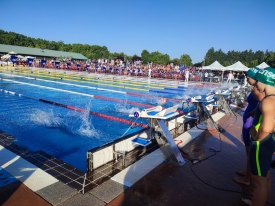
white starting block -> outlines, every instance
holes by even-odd
[[[147,109],[142,110],[142,112],[136,111],[138,112],[134,112],[134,114],[130,114],[129,117],[142,118],[147,118],[164,119],[168,119],[177,115],[179,114],[176,112],[179,105],[175,105],[175,106],[165,109],[164,110],[162,106],[158,106]]]
[[[227,96],[231,95],[231,92],[228,90],[219,90],[215,93],[218,95],[218,94],[222,94],[223,96]]]
[[[155,138],[160,147],[160,149],[163,153],[163,154],[166,158],[167,161],[175,163],[180,166],[185,165],[186,161],[182,156],[177,146],[164,121],[170,118],[178,115],[178,113],[176,112],[179,105],[175,105],[175,106],[165,109],[162,108],[162,106],[157,106],[152,108],[146,109],[145,109],[141,112],[136,112],[132,115],[128,115],[131,117],[142,118],[146,118],[151,129],[151,131],[155,131],[155,127],[157,127],[160,132],[159,131],[159,136]],[[136,138],[131,141],[135,144],[142,145],[140,146],[145,146],[150,145],[151,141],[147,139]]]
[[[175,105],[175,106],[165,109],[162,108],[162,106],[157,106],[152,108],[146,109],[145,109],[140,113],[140,117],[143,118],[150,118],[163,119],[167,119],[175,116],[179,114],[176,112],[179,105]]]
[[[209,95],[205,97],[199,96],[198,96],[191,98],[191,102],[209,102],[213,101],[214,95]]]

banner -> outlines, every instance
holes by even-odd
[[[69,69],[71,65],[71,62],[67,62],[67,69]]]
[[[14,67],[15,62],[16,64],[17,57],[15,56],[10,56],[11,61],[12,61]]]
[[[32,64],[34,59],[32,58],[27,58],[29,67],[33,65]]]
[[[60,62],[59,61],[55,61],[55,66],[57,70],[59,67]]]
[[[77,69],[80,70],[80,64],[77,64]]]
[[[42,69],[43,68],[47,65],[46,64],[47,60],[41,60]]]

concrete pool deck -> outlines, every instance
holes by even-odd
[[[241,194],[241,192],[250,194],[253,189],[253,184],[250,186],[243,186],[232,181],[232,177],[236,177],[235,170],[245,170],[245,153],[244,146],[241,139],[241,133],[242,117],[238,114],[235,116],[226,115],[218,121],[218,124],[225,129],[224,133],[204,131],[195,139],[183,148],[184,153],[189,155],[185,158],[192,159],[203,159],[213,154],[208,148],[219,150],[222,148],[220,152],[206,160],[192,166],[190,161],[181,167],[163,162],[150,172],[130,187],[125,186],[110,179],[106,180],[102,184],[83,194],[60,181],[55,182],[34,192],[22,183],[18,181],[0,188],[0,205],[103,205],[207,205],[245,205],[241,200],[242,197],[250,198],[250,195]],[[275,205],[275,170],[271,168],[272,189],[267,201]],[[225,190],[232,190],[230,192]]]

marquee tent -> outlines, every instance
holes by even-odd
[[[212,70],[223,71],[225,67],[221,65],[218,61],[215,61],[215,62],[208,66],[203,66],[202,69],[205,70]]]
[[[259,65],[255,67],[258,67],[256,68],[263,69],[269,67],[269,65],[264,62]]]
[[[244,65],[239,61],[234,64],[226,67],[225,66],[225,71],[247,71],[249,68]]]
[[[4,55],[0,58],[3,59],[8,59],[12,56],[9,54],[5,54],[7,55]]]

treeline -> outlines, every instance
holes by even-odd
[[[139,57],[138,55],[131,56],[127,55],[123,52],[118,53],[118,52],[111,53],[106,46],[91,45],[85,44],[66,44],[62,41],[50,41],[38,38],[34,38],[28,37],[24,35],[12,32],[6,32],[0,29],[0,44],[14,45],[35,48],[40,48],[52,50],[81,53],[85,56],[90,59],[97,59],[101,58],[108,59],[115,59],[118,57],[123,59],[121,60],[128,60],[135,59]],[[176,58],[171,60],[169,54],[163,54],[157,51],[151,53],[146,50],[143,50],[141,56],[143,63],[146,64],[149,62],[152,62],[156,64],[163,64],[165,65],[172,62],[175,64],[179,64],[181,61],[183,65],[192,66],[192,61],[189,55],[183,54],[180,58]]]
[[[242,62],[243,64],[250,68],[254,67],[264,62],[273,67],[275,67],[275,52],[266,50],[265,52],[259,50],[255,52],[254,52],[250,49],[251,50],[246,50],[241,52],[232,50],[233,51],[229,51],[226,53],[221,50],[222,49],[215,51],[213,47],[209,49],[205,56],[205,65],[209,65],[213,63],[213,62],[217,60],[218,61],[224,66],[229,66],[237,62],[238,61]]]
[[[125,54],[124,52],[117,52],[111,53],[106,46],[91,45],[85,44],[66,44],[62,41],[50,41],[38,38],[34,38],[28,37],[24,35],[12,32],[6,32],[0,29],[0,44],[14,45],[35,48],[39,48],[62,51],[80,53],[90,59],[97,59],[101,58],[108,59],[115,59],[119,57],[124,60],[128,60],[135,59],[139,57],[139,55],[130,56]],[[237,51],[229,51],[226,53],[221,50],[215,51],[212,46],[207,52],[203,61],[192,65],[198,66],[207,65],[213,64],[212,63],[217,60],[224,66],[228,66],[233,64],[238,61],[240,61],[248,67],[250,68],[258,65],[264,61],[271,66],[275,68],[275,52],[271,51],[258,51],[254,52],[251,50],[246,50],[241,52]],[[143,50],[140,57],[141,57],[144,64],[147,64],[148,62],[152,62],[156,64],[161,64],[165,65],[173,62],[175,66],[181,63],[184,65],[191,66],[192,64],[192,60],[188,54],[182,54],[179,58],[171,59],[168,54],[163,54],[157,51],[151,53],[146,50]]]

